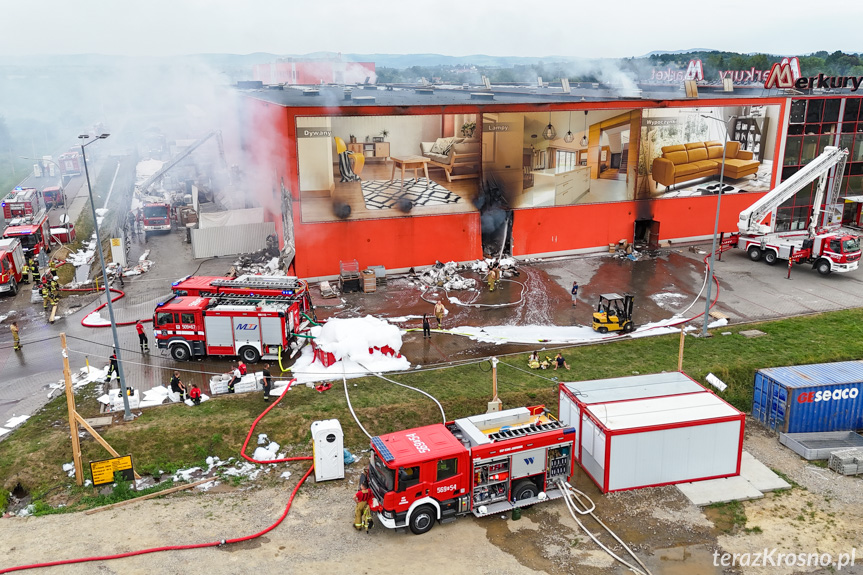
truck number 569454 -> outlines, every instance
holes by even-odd
[[[450,491],[455,491],[456,487],[455,483],[452,485],[437,488],[437,493],[444,493]]]

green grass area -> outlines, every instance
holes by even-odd
[[[858,359],[863,355],[863,310],[850,310],[752,325],[721,328],[709,339],[687,337],[683,370],[700,382],[711,371],[729,386],[719,395],[743,411],[750,411],[755,369],[765,367]],[[139,473],[171,472],[181,467],[202,464],[210,454],[224,459],[237,456],[250,425],[266,406],[260,393],[218,397],[193,409],[181,404],[144,410],[139,419],[108,428],[103,435],[121,454],[131,454]],[[678,335],[670,335],[579,347],[563,350],[572,371],[526,371],[527,353],[504,357],[498,367],[498,389],[505,408],[545,403],[556,413],[558,384],[551,377],[574,381],[671,371],[677,368]],[[82,496],[60,467],[71,459],[65,401],[64,395],[55,399],[7,438],[0,449],[0,486],[9,491],[19,482],[33,493],[41,493],[59,485],[67,498]],[[291,455],[311,455],[310,424],[316,420],[335,418],[341,420],[348,449],[365,449],[369,443],[350,416],[341,382],[334,382],[333,389],[322,394],[303,386],[288,392],[284,400],[259,423],[255,433],[265,433]],[[439,422],[439,410],[428,398],[375,377],[348,380],[351,403],[362,424],[372,435]],[[491,392],[490,362],[486,362],[436,370],[388,375],[393,380],[428,391],[442,402],[449,420],[486,411]],[[94,390],[84,389],[77,396],[79,411],[87,418],[99,414]],[[83,461],[104,459],[105,450],[89,437],[82,442]],[[739,336],[736,332],[756,327],[768,334],[752,340]]]

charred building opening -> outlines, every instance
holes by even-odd
[[[509,208],[505,193],[499,184],[492,177],[483,181],[474,203],[480,213],[482,241],[482,250],[484,255],[490,257],[499,257],[505,254],[510,254],[512,250],[512,212]]]

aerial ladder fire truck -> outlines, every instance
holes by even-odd
[[[238,356],[247,363],[255,363],[262,359],[279,360],[283,353],[299,349],[306,340],[311,325],[315,320],[307,283],[292,276],[261,276],[247,275],[236,278],[200,277],[183,278],[172,285],[174,296],[156,306],[153,323],[157,347],[168,351],[175,360],[182,361],[209,355]]]
[[[147,197],[151,192],[151,188],[163,178],[171,170],[211,138],[215,138],[217,142],[220,158],[224,169],[227,169],[221,131],[212,131],[177,154],[166,163],[155,173],[138,187],[138,192]],[[169,202],[152,200],[144,203],[142,210],[143,214],[143,230],[146,235],[155,231],[171,231],[171,206]]]
[[[3,214],[7,224],[3,234],[4,238],[19,238],[26,258],[38,256],[41,251],[50,252],[50,246],[51,240],[49,218],[42,194],[34,188],[28,188],[16,187],[2,202]]]
[[[859,237],[845,232],[840,228],[842,208],[838,201],[839,192],[848,152],[828,145],[824,152],[749,207],[740,213],[738,223],[739,235],[736,239],[736,246],[745,251],[752,261],[764,260],[768,265],[773,265],[780,259],[809,263],[823,276],[833,272],[848,272],[857,269],[861,255]],[[776,231],[776,208],[817,179],[812,213],[806,230]],[[830,171],[834,169],[833,181],[824,202]],[[822,215],[822,201],[826,207]],[[762,223],[769,217],[769,223]]]
[[[556,419],[541,405],[477,415],[448,422],[395,432],[372,438],[369,470],[369,484],[374,498],[370,506],[383,527],[397,529],[409,528],[414,534],[426,533],[439,521],[444,524],[468,513],[480,517],[500,513],[564,496],[565,484],[574,472],[575,430]]]

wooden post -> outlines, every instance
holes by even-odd
[[[85,428],[94,438],[99,443],[112,455],[115,457],[120,457],[120,454],[88,423],[86,421],[82,416],[76,412],[75,416],[79,424]],[[134,472],[135,479],[141,479],[140,475],[136,472]]]
[[[681,325],[680,334],[679,350],[678,363],[678,371],[682,373],[683,358],[684,346],[685,328],[685,324]]]
[[[83,469],[81,455],[76,408],[72,386],[65,333],[60,333],[63,359],[63,370],[71,436],[76,482],[79,486],[83,485]]]
[[[496,357],[491,357],[492,368],[493,398],[488,404],[487,413],[492,413],[500,411],[502,406],[502,403],[498,396],[497,387],[497,365],[499,361]]]
[[[88,510],[83,513],[89,515],[130,504],[140,501],[150,499],[157,497],[192,488],[200,485],[218,480],[218,477],[210,477],[195,482],[174,487],[161,491],[112,504]]]
[[[496,368],[498,361],[496,357],[492,357],[492,362],[493,387],[493,401],[499,401],[498,395],[497,386],[497,368]]]
[[[55,320],[56,310],[57,310],[57,306],[55,303],[52,308],[49,318],[49,323],[53,324]]]

